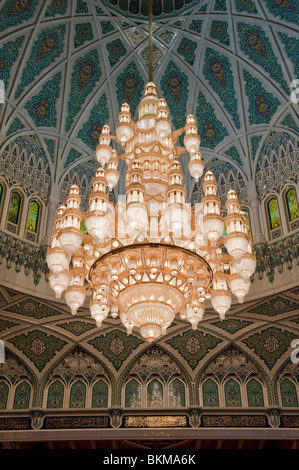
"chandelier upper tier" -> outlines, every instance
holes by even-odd
[[[150,81],[145,88],[145,95],[139,104],[137,124],[132,120],[128,103],[122,105],[116,130],[116,136],[112,136],[108,125],[103,126],[96,152],[96,156],[100,166],[95,175],[89,200],[89,211],[85,214],[80,211],[80,197],[78,185],[71,186],[65,206],[59,206],[47,260],[50,271],[49,281],[58,299],[65,290],[65,300],[74,315],[83,304],[87,295],[93,295],[89,305],[91,314],[99,327],[110,311],[113,318],[119,316],[128,333],[135,327],[139,328],[141,335],[150,342],[163,335],[177,314],[189,321],[195,330],[203,317],[205,300],[209,299],[222,320],[231,305],[231,293],[242,303],[249,289],[250,277],[255,272],[256,260],[252,253],[252,242],[248,235],[248,225],[235,191],[231,189],[227,195],[225,220],[221,213],[220,199],[217,195],[217,183],[211,170],[205,172],[203,184],[204,198],[192,207],[185,202],[186,190],[183,184],[183,175],[178,158],[184,152],[188,151],[190,159],[188,166],[191,175],[197,182],[203,173],[204,165],[201,159],[200,142],[194,117],[189,115],[183,128],[173,132],[165,99],[158,99],[155,85]],[[112,189],[119,180],[118,164],[119,158],[124,159],[128,167],[125,178],[126,195],[114,205],[109,202],[107,188]],[[125,152],[119,155],[110,145],[112,139],[121,145]],[[184,147],[175,146],[177,139],[184,132]],[[80,223],[84,218],[87,234],[80,231]]]

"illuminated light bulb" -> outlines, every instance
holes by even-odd
[[[129,104],[125,103],[121,106],[121,110],[119,114],[119,121],[116,127],[116,135],[122,146],[126,146],[125,145],[133,136],[133,129],[130,124],[131,124],[131,117]]]
[[[55,294],[55,296],[57,299],[61,298],[62,292],[68,288],[70,281],[70,275],[68,271],[64,270],[60,271],[56,276],[55,274],[50,272],[48,279],[49,279],[50,287],[54,290]]]
[[[111,310],[111,315],[113,319],[114,317],[114,319],[118,317],[118,309],[117,305],[113,304],[115,305],[112,305]]]
[[[236,273],[232,275],[229,281],[229,287],[231,291],[238,299],[239,303],[243,303],[245,295],[248,293],[250,285],[249,281],[244,279],[243,277]]]
[[[200,153],[198,152],[192,156],[188,166],[189,171],[192,177],[194,177],[196,182],[198,182],[200,177],[202,176],[204,168],[204,164],[201,159],[200,157]]]
[[[65,269],[68,269],[69,265],[69,261],[64,250],[63,251],[60,247],[56,246],[57,247],[50,248],[47,253],[46,261],[50,271],[52,271],[54,275],[55,276]]]
[[[168,118],[168,111],[166,102],[164,99],[160,99],[159,102],[157,112],[157,118],[155,122],[155,129],[157,134],[160,139],[162,139],[168,136],[171,132],[171,123],[169,119]]]
[[[234,266],[236,270],[243,278],[248,280],[253,273],[255,272],[256,266],[256,259],[253,254],[246,252],[239,260],[235,260],[234,265]]]
[[[77,311],[83,304],[86,296],[86,292],[84,287],[79,285],[71,285],[66,289],[65,296],[66,304],[70,307],[72,315],[76,315]]]
[[[104,125],[102,129],[102,131],[99,137],[99,144],[96,149],[96,156],[99,163],[104,167],[105,164],[109,161],[112,156],[112,150],[110,147],[110,143],[111,139],[110,134],[110,129],[108,125]]]
[[[213,290],[211,294],[211,302],[213,307],[219,314],[221,319],[225,319],[225,314],[230,307],[231,305],[231,295],[228,291],[224,290]]]
[[[105,174],[106,177],[109,190],[110,191],[117,185],[119,178],[119,173],[117,169],[118,163],[118,162],[117,158],[113,158],[108,162],[107,167]],[[115,154],[117,155],[115,151],[114,150],[112,151],[113,157]]]
[[[147,325],[140,328],[140,332],[141,336],[148,340],[146,341],[152,342],[160,336],[161,336],[162,332],[162,328],[161,326],[152,324],[153,325]]]
[[[198,304],[195,308],[190,307],[187,307],[187,319],[190,323],[192,325],[192,329],[195,330],[196,330],[199,322],[200,321],[203,319],[204,312],[205,310],[203,305],[202,304]]]
[[[108,317],[107,316],[109,312],[109,310],[108,306],[102,306],[100,302],[96,299],[95,299],[89,303],[89,307],[91,314],[92,318],[94,318],[98,327],[101,327],[103,320]]]
[[[130,335],[132,332],[134,325],[130,323],[128,323],[126,327],[127,333],[127,335]]]
[[[193,115],[188,115],[187,120],[185,127],[185,131],[184,144],[186,148],[189,153],[193,154],[196,152],[198,152],[200,143],[200,138],[197,133],[197,127],[195,121],[195,119]]]

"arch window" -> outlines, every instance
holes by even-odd
[[[108,387],[107,383],[102,380],[99,380],[94,384],[92,392],[92,407],[95,408],[107,408],[108,406]]]
[[[11,231],[12,233],[16,233],[20,217],[22,199],[19,193],[15,191],[11,193],[8,211],[7,220],[7,230]]]
[[[163,387],[161,382],[156,379],[154,379],[148,384],[147,389],[147,406],[151,408],[158,408],[163,407]]]
[[[48,393],[47,408],[63,408],[64,390],[64,385],[58,380],[54,382],[49,386]]]
[[[280,387],[282,406],[287,407],[298,407],[298,398],[295,384],[290,380],[286,379],[281,382]]]
[[[267,209],[269,222],[271,238],[276,238],[280,236],[281,234],[281,219],[280,219],[278,203],[277,198],[271,198],[267,203]]]
[[[213,380],[209,379],[204,382],[202,387],[203,397],[203,406],[212,407],[218,407],[219,405],[219,398],[218,387],[217,383]]]
[[[224,388],[225,396],[225,402],[227,407],[240,407],[242,406],[241,397],[241,393],[239,384],[233,379],[229,379],[225,384]]]
[[[170,383],[169,388],[169,405],[172,407],[182,407],[186,406],[185,391],[185,387],[184,383],[180,380],[179,379],[175,379]]]
[[[3,381],[1,381],[0,384],[0,410],[5,410],[7,406],[8,397],[9,393],[9,386]]]
[[[133,379],[126,384],[125,391],[125,406],[128,407],[134,408],[139,407],[141,407],[141,385],[137,380]]]
[[[25,381],[23,381],[16,387],[15,392],[13,408],[16,409],[29,409],[31,390],[31,386]]]
[[[295,190],[296,189],[292,188],[287,191],[285,195],[287,208],[288,215],[288,219],[290,226],[290,230],[295,230],[299,225],[298,223],[299,213],[298,203]]]
[[[40,213],[40,205],[35,201],[31,201],[29,204],[27,217],[26,226],[26,238],[30,240],[31,241],[36,241],[38,229]]]
[[[70,393],[70,398],[69,407],[72,408],[83,408],[85,407],[86,399],[86,385],[80,380],[76,380],[78,381],[74,382],[71,388]]]
[[[248,406],[251,407],[263,407],[264,405],[263,389],[261,383],[255,379],[251,379],[247,384],[247,390]]]

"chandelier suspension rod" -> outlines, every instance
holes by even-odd
[[[152,54],[152,32],[153,8],[153,0],[149,0],[149,82],[152,82],[153,80],[153,73]]]

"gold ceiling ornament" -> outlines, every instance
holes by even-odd
[[[121,106],[115,137],[111,135],[109,125],[103,126],[96,152],[96,156],[100,166],[95,175],[89,200],[89,211],[85,214],[80,211],[80,197],[78,185],[71,185],[65,206],[60,206],[57,213],[51,246],[47,255],[47,262],[50,270],[49,281],[58,299],[65,290],[65,300],[74,315],[84,303],[87,294],[93,296],[88,307],[99,328],[109,312],[114,319],[119,316],[129,335],[136,326],[145,339],[152,341],[164,335],[177,314],[191,323],[193,329],[197,328],[198,323],[203,317],[207,298],[223,320],[231,304],[232,293],[242,302],[249,289],[250,277],[255,272],[256,260],[252,253],[252,241],[248,235],[248,225],[236,193],[232,188],[228,193],[226,205],[227,215],[225,219],[220,213],[221,205],[214,174],[209,169],[204,176],[203,187],[204,195],[201,202],[192,207],[185,202],[186,190],[183,184],[183,175],[178,158],[184,152],[188,151],[190,159],[188,167],[191,175],[197,182],[204,172],[204,165],[201,159],[200,142],[194,116],[189,115],[183,128],[172,131],[168,108],[165,99],[158,99],[156,88],[152,81],[145,86],[145,95],[139,104],[137,124],[132,120],[128,103]],[[128,168],[125,176],[126,198],[114,205],[108,201],[107,188],[112,189],[118,182],[119,174],[117,168],[120,157],[125,161]],[[112,139],[120,145],[124,151],[120,156],[110,145]],[[175,146],[177,139],[184,132],[184,147]],[[86,235],[79,229],[83,218],[87,229]]]

